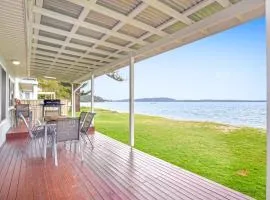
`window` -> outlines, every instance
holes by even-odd
[[[29,92],[25,92],[25,98],[26,100],[30,100],[30,93]]]
[[[9,79],[9,106],[14,106],[14,81],[13,83],[11,79]]]
[[[1,66],[1,121],[5,119],[6,117],[6,98],[7,100],[6,95],[6,72]]]

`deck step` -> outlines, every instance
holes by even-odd
[[[6,135],[6,140],[24,139],[27,138],[28,134],[28,131],[26,127],[24,126],[20,126],[18,127],[10,128],[10,129]]]

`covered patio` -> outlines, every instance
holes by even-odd
[[[0,110],[8,114],[1,117],[0,132],[0,162],[0,199],[228,199],[252,199],[247,196],[149,155],[134,149],[134,67],[135,63],[238,25],[264,15],[266,7],[270,13],[269,5],[265,6],[265,0],[125,0],[121,1],[97,0],[39,0],[33,1],[19,0],[15,1],[4,0],[0,1],[0,22],[4,25],[0,27],[0,45],[5,48],[0,48],[0,63],[8,78],[4,82],[20,77],[50,78],[66,82],[72,83],[72,116],[75,116],[75,92],[80,88],[75,88],[73,84],[81,84],[91,79],[91,113],[94,109],[94,78],[111,72],[129,65],[129,145],[122,144],[100,133],[94,135],[94,149],[86,148],[85,161],[81,161],[74,148],[69,151],[59,145],[59,166],[55,167],[50,155],[44,161],[39,142],[27,147],[24,139],[11,139],[4,142],[7,131],[10,127],[8,103],[8,84],[5,84],[5,101]],[[268,92],[270,96],[270,82],[268,82]],[[268,200],[270,190],[268,184],[267,193]],[[21,64],[15,66],[14,61]]]
[[[125,200],[130,199],[190,199],[216,199],[224,200],[233,199],[243,200],[251,198],[214,182],[192,173],[135,149],[131,149],[128,145],[123,144],[100,133],[96,133],[94,137],[94,149],[86,147],[84,163],[80,161],[80,155],[76,155],[76,150],[73,145],[71,150],[66,150],[63,146],[59,146],[59,166],[55,168],[53,159],[50,155],[46,160],[42,159],[42,143],[37,142],[27,146],[24,139],[9,140],[0,149],[0,188],[0,199],[109,199],[121,199]]]

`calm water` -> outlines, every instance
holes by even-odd
[[[262,128],[266,128],[266,102],[155,102],[157,103],[149,102],[135,102],[135,113],[146,114],[150,115],[161,116],[174,119],[186,120],[201,121],[209,121],[218,122],[235,125],[242,126],[246,126]],[[122,112],[128,112],[128,102],[105,102],[103,103],[95,103],[95,107],[119,111]],[[81,106],[89,106],[89,103],[81,103]]]

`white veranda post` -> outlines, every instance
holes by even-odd
[[[266,23],[266,27],[267,47],[267,89],[267,175],[266,194],[267,200],[270,200],[270,0],[266,0]]]
[[[134,58],[131,53],[129,63],[129,143],[132,148],[134,145]]]
[[[71,97],[71,105],[72,117],[75,117],[75,99],[74,88],[74,84],[70,85],[72,86]]]
[[[94,111],[94,92],[95,94],[94,85],[94,75],[92,75],[91,78],[91,113],[95,112]]]

